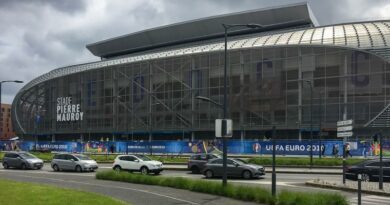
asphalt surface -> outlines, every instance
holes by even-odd
[[[45,164],[42,170],[34,170],[0,169],[0,178],[5,178],[20,181],[40,183],[79,190],[99,193],[113,197],[135,205],[150,205],[154,204],[165,205],[195,204],[215,205],[219,204],[230,205],[239,205],[254,204],[256,203],[245,202],[223,197],[164,187],[133,184],[128,183],[97,180],[95,178],[95,173],[56,172],[53,172],[49,164]],[[305,186],[304,182],[314,179],[331,180],[329,181],[342,180],[342,176],[337,175],[317,174],[287,174],[281,173],[277,175],[277,191],[285,190],[307,192],[322,192],[339,193],[345,195],[352,204],[356,204],[356,193],[346,192]],[[228,182],[247,186],[261,186],[270,189],[271,185],[271,175],[268,174],[262,178],[249,180],[237,179],[229,179]],[[191,174],[187,171],[173,171],[163,170],[162,176],[169,176],[182,177],[206,180],[202,175]],[[389,204],[390,198],[370,195],[363,195],[363,204]],[[111,169],[111,164],[100,164],[99,171]],[[211,179],[215,181],[219,181],[222,179]]]

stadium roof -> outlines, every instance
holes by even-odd
[[[194,42],[202,40],[209,40],[223,37],[224,31],[222,24],[244,24],[253,23],[267,26],[267,29],[255,29],[249,30],[245,28],[238,28],[229,30],[229,35],[234,35],[260,32],[301,27],[310,27],[317,26],[318,24],[307,3],[301,3],[280,7],[275,7],[222,15],[205,18],[168,25],[150,29],[98,42],[87,45],[87,49],[96,56],[103,58],[108,58],[164,47]]]
[[[313,28],[297,29],[293,31],[280,32],[276,33],[267,33],[257,34],[253,36],[245,36],[233,40],[229,40],[227,46],[228,50],[256,48],[278,46],[334,46],[342,48],[361,50],[375,54],[390,62],[390,21],[373,21],[369,22],[364,22],[349,24],[332,25],[328,26]],[[202,44],[145,53],[137,54],[115,59],[111,59],[95,62],[59,68],[51,71],[32,80],[21,89],[19,93],[47,80],[93,69],[136,62],[188,55],[212,52],[224,51],[224,43],[222,40],[218,42]]]

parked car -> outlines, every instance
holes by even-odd
[[[379,179],[379,173],[380,163],[379,159],[374,159],[376,160],[367,160],[355,165],[347,167],[346,170],[346,178],[349,179],[353,180],[357,180],[358,174],[361,174],[362,178],[362,181],[378,181]],[[390,159],[383,159],[382,165],[383,169],[383,180],[386,181],[390,181]]]
[[[219,158],[223,158],[219,155],[210,153],[208,154],[195,154],[190,157],[187,164],[188,165],[188,169],[193,173],[202,173],[200,172],[204,169],[205,165],[209,160]]]
[[[250,179],[255,177],[259,177],[265,175],[265,170],[263,166],[252,164],[240,159],[227,159],[227,176],[230,177],[241,177],[246,179]],[[223,175],[223,159],[219,158],[215,159],[213,159],[208,162],[202,172],[206,177],[206,178],[210,178]]]
[[[94,171],[98,169],[98,165],[96,161],[92,159],[87,156],[80,154],[56,154],[51,162],[51,167],[52,167],[54,171],[68,170],[80,172],[85,171]]]
[[[5,153],[2,164],[5,169],[7,169],[11,167],[25,169],[41,169],[43,166],[43,160],[42,160],[31,154],[27,152],[7,152],[9,153]]]
[[[139,171],[143,174],[153,173],[157,175],[158,174],[163,171],[163,164],[162,162],[153,160],[144,155],[118,155],[115,160],[113,164],[113,169],[116,171],[126,170],[131,171]]]

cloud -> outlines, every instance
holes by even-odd
[[[0,5],[0,63],[0,80],[22,80],[26,83],[43,74],[59,67],[100,60],[88,52],[84,45],[94,42],[146,29],[169,24],[233,12],[283,5],[300,2],[303,0],[260,0],[256,1],[250,0],[228,0],[224,1],[216,0],[199,1],[187,0],[172,0],[168,1],[160,0],[70,0],[63,1],[58,0],[1,0]],[[326,1],[308,0],[313,11],[320,23],[327,24],[370,19],[378,19],[389,18],[389,11],[390,7],[388,1],[341,0],[330,0]],[[2,97],[3,102],[11,103],[15,95],[22,85],[18,84],[4,84]]]

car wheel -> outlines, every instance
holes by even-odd
[[[8,169],[9,168],[8,163],[4,162],[3,165],[4,169]]]
[[[78,165],[75,167],[75,171],[78,172],[82,172],[82,170],[81,166]]]
[[[54,164],[52,167],[54,171],[58,172],[59,170],[59,169],[58,165]]]
[[[115,166],[114,169],[115,172],[120,172],[121,171],[121,167],[119,166]]]
[[[196,166],[192,166],[191,168],[191,172],[194,174],[200,173],[200,171],[198,167]]]
[[[26,164],[24,162],[22,165],[21,163],[21,168],[22,170],[26,170],[27,168]]]
[[[205,173],[206,178],[213,178],[214,175],[212,170],[207,170]]]
[[[144,175],[148,174],[149,171],[147,167],[142,167],[140,171],[142,175]]]
[[[251,179],[252,177],[252,173],[250,171],[246,170],[244,172],[243,170],[242,177],[245,179]]]
[[[361,174],[362,180],[362,181],[367,182],[371,181],[370,180],[370,175],[365,173],[363,173]]]

